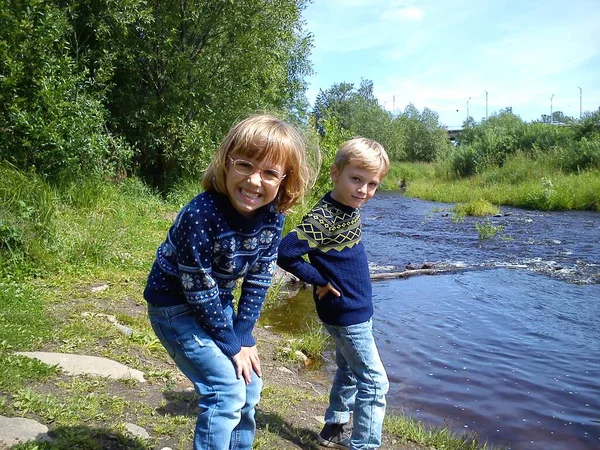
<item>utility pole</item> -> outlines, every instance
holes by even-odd
[[[554,94],[552,94],[550,100],[550,122],[552,125],[553,121],[553,109],[552,105]]]
[[[488,92],[489,91],[485,90],[486,96],[486,114],[485,118],[487,122],[488,119]]]
[[[578,88],[580,92],[580,120],[582,117],[582,89],[583,88],[579,87]]]
[[[469,115],[469,102],[471,98],[470,96],[467,101],[467,107],[466,109],[467,115],[466,119],[468,123]]]

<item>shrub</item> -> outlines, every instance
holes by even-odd
[[[569,172],[577,172],[588,169],[600,168],[600,137],[593,139],[588,139],[584,137],[578,142],[573,142],[564,148],[559,153],[559,164],[562,169]]]

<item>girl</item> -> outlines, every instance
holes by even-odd
[[[192,381],[200,398],[194,440],[194,450],[251,450],[255,431],[254,409],[259,400],[262,385],[260,362],[252,332],[259,315],[276,266],[277,250],[281,238],[285,212],[302,197],[311,179],[305,153],[305,144],[301,134],[289,124],[267,115],[254,115],[233,126],[203,177],[204,192],[193,199],[179,212],[164,241],[158,248],[155,261],[149,275],[144,293],[152,326],[158,338],[184,374]],[[239,278],[243,279],[240,297],[234,310],[233,291]]]

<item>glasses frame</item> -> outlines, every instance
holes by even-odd
[[[281,183],[288,174],[282,174],[275,169],[266,169],[256,168],[252,162],[240,158],[234,159],[230,156],[228,156],[229,159],[235,172],[240,175],[249,177],[258,172],[260,176],[262,182],[266,183],[266,184],[275,186]],[[264,179],[263,172],[265,170],[271,171],[280,174],[280,175],[277,179],[272,181]],[[242,162],[247,164],[252,167],[252,171],[249,173],[243,173],[238,170],[237,163]]]

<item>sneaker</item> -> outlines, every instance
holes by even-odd
[[[345,450],[349,450],[350,444],[349,434],[346,428],[345,429],[346,424],[325,424],[324,428],[321,431],[318,436],[318,440],[319,444],[325,447],[340,449]]]

